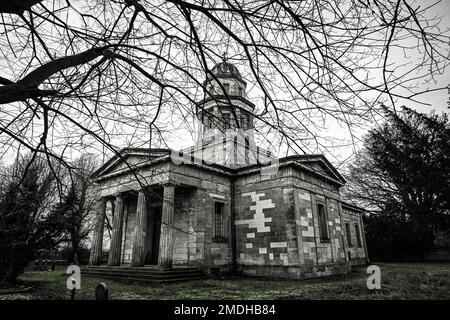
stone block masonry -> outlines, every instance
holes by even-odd
[[[245,274],[271,274],[275,276],[301,278],[348,272],[349,264],[346,260],[342,225],[338,203],[339,195],[332,190],[326,192],[316,193],[317,189],[309,188],[315,191],[295,187],[298,185],[297,176],[293,179],[285,179],[287,173],[280,170],[279,174],[283,179],[272,178],[271,183],[247,183],[254,180],[250,177],[237,182],[236,193],[236,235],[238,256],[237,260],[239,270]],[[325,206],[328,239],[320,239],[318,212],[318,202]]]
[[[218,77],[206,88],[211,96],[199,101],[198,120],[199,135],[196,145],[181,152],[167,149],[125,148],[100,167],[92,176],[99,191],[100,202],[90,263],[94,265],[100,264],[105,221],[106,203],[117,203],[114,215],[109,265],[131,262],[133,268],[156,263],[162,269],[170,269],[174,265],[199,266],[215,274],[236,269],[244,274],[300,279],[348,272],[350,265],[363,262],[367,256],[360,209],[344,204],[340,198],[340,188],[346,181],[323,155],[296,155],[277,159],[266,150],[256,146],[252,130],[255,105],[245,95],[246,84],[236,67],[224,61],[211,70]],[[237,119],[244,129],[245,137],[241,134],[232,139],[221,134],[230,132],[231,107],[235,108]],[[214,81],[223,81],[230,91],[231,106],[220,102],[223,98]],[[277,169],[272,171],[251,160],[253,154],[270,162]],[[223,117],[223,121],[216,121],[210,116]],[[219,160],[215,164],[204,160]],[[244,147],[236,150],[235,145]]]
[[[170,169],[168,177],[169,183],[174,188],[173,211],[171,235],[161,243],[158,255],[161,264],[168,269],[172,265],[201,266],[212,273],[232,271],[233,255],[233,241],[235,245],[237,270],[243,274],[302,279],[348,272],[351,263],[355,264],[365,260],[364,241],[359,248],[348,244],[358,244],[357,233],[350,234],[351,242],[347,241],[345,223],[350,223],[353,231],[357,226],[362,233],[360,214],[347,208],[343,211],[338,190],[331,184],[323,183],[291,168],[282,168],[269,179],[261,179],[258,171],[233,180],[226,176],[214,174],[201,169],[184,166],[178,166]],[[133,261],[134,251],[138,246],[132,241],[136,236],[137,208],[134,197],[128,198],[126,210],[121,253],[123,262]],[[215,236],[216,221],[215,210],[217,202],[223,205],[220,224],[223,234],[219,237]],[[147,252],[154,251],[149,241],[151,236],[147,236],[144,253],[139,255],[146,260]],[[326,214],[326,223],[319,225],[319,203]],[[165,205],[152,198],[150,212]],[[327,238],[322,240],[320,229],[326,227]],[[167,231],[161,229],[161,240],[165,236]],[[231,224],[234,210],[234,233]],[[147,229],[147,234],[151,234],[151,228]]]

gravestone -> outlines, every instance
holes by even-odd
[[[105,283],[99,283],[96,288],[95,293],[96,300],[104,300],[102,301],[108,300],[108,289]]]

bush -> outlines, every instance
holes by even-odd
[[[65,260],[69,263],[73,263],[74,257],[74,251],[72,247],[64,247],[60,252],[61,259]],[[90,250],[87,248],[82,247],[77,250],[78,258],[79,263],[82,264],[88,261],[89,259],[90,254]]]
[[[400,261],[423,260],[425,255],[433,246],[433,242],[434,236],[431,228],[419,223],[415,220],[411,220],[398,214],[374,214],[364,217],[366,236],[366,240],[369,256],[371,260],[380,261]]]

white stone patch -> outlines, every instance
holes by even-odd
[[[302,236],[309,237],[314,237],[314,227],[310,226],[309,227],[309,223],[310,219],[313,219],[313,215],[312,210],[309,206],[308,208],[307,206],[306,211],[307,216],[306,217],[302,216],[301,215],[300,220],[296,220],[296,224],[301,226],[303,227],[307,227],[307,230],[302,230]],[[299,197],[302,201],[303,200],[311,202],[310,194],[309,192],[301,191],[299,193]]]
[[[287,253],[281,253],[280,256],[280,260],[284,261],[283,262],[283,265],[288,265],[288,257]]]
[[[334,239],[335,241],[335,245],[336,251],[338,251],[340,246],[339,244],[339,240],[338,239]]]
[[[247,238],[255,238],[255,233],[247,233]]]
[[[336,224],[340,224],[340,219],[338,218],[336,218],[335,221]]]
[[[314,228],[309,226],[308,225],[308,229],[307,230],[303,230],[302,232],[302,236],[309,237],[314,237]]]
[[[282,248],[287,247],[287,242],[271,242],[270,245],[271,248]]]
[[[302,226],[306,226],[306,228],[309,224],[308,225],[308,220],[306,218],[302,217],[300,217],[300,221],[296,220],[296,223]],[[297,223],[298,222],[300,223]]]
[[[208,194],[211,196],[209,197],[216,198],[220,199],[225,200],[225,196],[217,194],[212,193]]]
[[[340,226],[336,226],[336,231],[341,231],[342,230]]]
[[[255,211],[253,219],[244,219],[235,221],[235,225],[239,225],[248,224],[248,228],[256,228],[258,232],[270,232],[270,227],[264,225],[267,222],[271,222],[273,218],[269,217],[265,217],[263,210],[271,208],[275,208],[275,204],[273,203],[271,199],[261,200],[259,199],[266,194],[264,193],[255,194],[257,192],[252,192],[248,193],[242,194],[242,196],[250,196],[255,205],[250,206],[250,210],[254,210]]]
[[[253,244],[251,243],[246,243],[246,248],[249,249],[253,248]]]
[[[267,248],[259,248],[259,254],[267,254]]]
[[[272,260],[274,259],[274,254],[273,253],[269,253],[269,259]]]
[[[303,242],[303,252],[306,253],[311,253],[311,248],[314,248],[315,244],[312,242]]]
[[[311,201],[310,193],[308,192],[303,191],[299,191],[299,198],[303,200],[310,201]]]
[[[328,222],[329,226],[333,226],[333,222],[331,221]]]

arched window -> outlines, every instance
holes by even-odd
[[[214,119],[212,115],[209,115],[208,118],[208,128],[211,129],[213,128]]]

